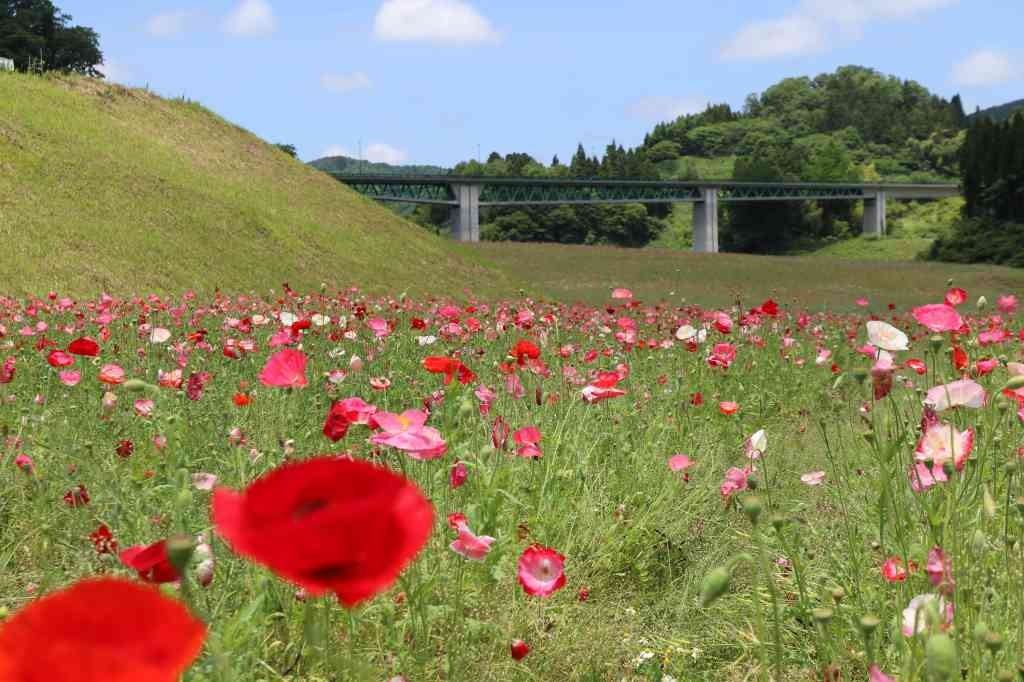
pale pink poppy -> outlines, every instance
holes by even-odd
[[[59,372],[59,378],[62,383],[67,386],[72,387],[78,384],[81,379],[81,372],[76,370],[66,370]]]
[[[756,460],[761,458],[767,448],[767,437],[765,431],[762,429],[756,432],[744,442],[744,452],[749,459]]]
[[[125,381],[125,370],[116,364],[106,364],[101,367],[98,377],[100,382],[113,385],[120,384]]]
[[[486,557],[495,538],[488,536],[478,536],[473,534],[464,515],[456,513],[448,515],[448,525],[458,532],[458,538],[448,545],[450,549],[460,555],[470,560],[481,561]]]
[[[155,402],[150,399],[139,399],[134,401],[133,406],[136,414],[141,417],[150,417],[155,407]]]
[[[485,384],[481,384],[474,390],[474,394],[480,402],[479,411],[482,416],[487,416],[489,413],[493,402],[497,396],[496,392]]]
[[[930,581],[938,590],[942,594],[951,595],[955,587],[955,582],[952,575],[951,561],[939,546],[933,546],[929,552],[925,567],[925,571],[928,575]]]
[[[171,333],[167,328],[157,327],[151,330],[149,337],[150,344],[161,344],[166,342],[171,338]]]
[[[614,299],[630,299],[634,296],[631,290],[626,288],[615,288],[612,292],[611,297]]]
[[[832,351],[828,349],[821,349],[818,353],[815,361],[818,366],[820,366],[826,363],[831,359]]]
[[[905,333],[887,323],[877,320],[871,320],[866,323],[869,342],[876,347],[888,351],[901,351],[908,350],[909,339]]]
[[[949,481],[941,465],[929,467],[928,465],[922,462],[916,462],[911,465],[909,472],[911,487],[914,492],[921,492],[926,490],[937,484]]]
[[[306,386],[308,382],[305,373],[308,357],[300,351],[293,349],[282,349],[269,358],[259,376],[260,381],[267,386],[286,388],[298,388]]]
[[[384,445],[404,451],[412,458],[418,460],[427,460],[441,458],[448,448],[437,429],[425,426],[427,415],[423,410],[408,410],[400,414],[385,412],[378,412],[373,415],[373,420],[381,430],[370,438],[373,444]]]
[[[370,386],[375,390],[379,391],[383,391],[389,388],[391,384],[391,380],[386,377],[372,377],[369,381]]]
[[[869,300],[865,298],[861,297],[855,300],[856,305],[861,307],[865,307],[869,305]]]
[[[517,579],[528,595],[546,597],[563,587],[566,581],[564,573],[564,556],[553,549],[534,544],[524,550],[517,563]]]
[[[960,406],[972,408],[982,408],[986,403],[986,394],[982,386],[970,379],[963,379],[931,388],[927,393],[925,400],[936,412],[941,412],[947,409]]]
[[[525,396],[526,390],[521,381],[516,374],[510,374],[506,376],[506,392],[511,395],[515,399],[519,400]]]
[[[204,491],[211,491],[216,484],[218,477],[212,473],[202,472],[196,472],[191,475],[192,484],[197,490]]]
[[[963,324],[963,320],[957,311],[951,305],[944,304],[930,304],[913,309],[913,315],[920,324],[933,332],[945,332],[958,330]]]
[[[997,308],[1005,314],[1012,315],[1016,312],[1018,301],[1016,296],[1011,294],[1012,295],[1007,295],[999,296],[997,300]]]
[[[908,638],[916,634],[925,634],[928,630],[925,613],[927,606],[934,603],[943,621],[942,629],[946,629],[953,621],[953,607],[951,603],[947,604],[941,596],[933,594],[922,594],[913,598],[906,609],[902,613],[902,634]]]
[[[349,370],[352,372],[360,372],[364,367],[364,362],[358,355],[354,355],[350,357],[349,366]]]
[[[825,471],[812,471],[814,472],[809,472],[800,476],[800,480],[805,484],[809,486],[817,486],[823,483],[826,476]]]
[[[270,348],[275,348],[292,344],[296,339],[290,328],[286,328],[277,332],[273,335],[271,337],[268,343]]]
[[[360,398],[356,397],[352,397],[338,401],[332,408],[332,411],[336,410],[340,410],[348,423],[354,424],[370,425],[377,411],[377,407],[364,401]]]
[[[1016,376],[1024,375],[1024,363],[1014,362],[1007,362],[1007,369],[1011,377]]]

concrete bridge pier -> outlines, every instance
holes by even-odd
[[[887,193],[884,191],[878,191],[871,194],[865,194],[864,200],[863,223],[863,235],[867,236],[880,237],[884,236],[887,232],[886,213]]]
[[[702,193],[702,199],[693,203],[693,252],[717,253],[719,248],[718,209],[719,197],[717,188],[703,188]]]
[[[458,241],[475,242],[480,242],[480,227],[479,220],[480,198],[482,186],[475,184],[451,184],[451,190],[458,204],[451,208],[450,215],[452,238]]]

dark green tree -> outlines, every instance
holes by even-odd
[[[297,158],[297,150],[295,146],[291,144],[278,143],[274,145],[276,147],[293,158]]]
[[[72,17],[64,13],[49,0],[0,0],[0,54],[13,59],[18,70],[26,71],[31,64],[41,63],[41,69],[74,72],[96,77],[103,77],[98,68],[103,62],[103,56],[99,46],[99,36],[92,28],[70,25]]]

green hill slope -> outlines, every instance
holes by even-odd
[[[306,290],[326,284],[392,292],[459,293],[467,286],[482,293],[516,288],[506,276],[481,264],[466,248],[441,240],[194,103],[164,99],[147,92],[83,78],[0,74],[0,292],[16,295],[56,289],[66,293],[177,291],[190,287],[206,292],[218,286],[230,291],[277,288],[283,281]]]
[[[1020,112],[1024,111],[1024,98],[988,108],[976,112],[968,117],[969,121],[973,122],[982,117],[986,117],[996,122],[1002,122],[1007,120],[1012,116]]]

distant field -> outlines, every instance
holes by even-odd
[[[795,301],[812,309],[850,309],[855,299],[867,297],[877,309],[891,302],[903,308],[931,301],[951,277],[972,296],[985,295],[992,301],[995,295],[1009,292],[1024,293],[1024,271],[992,266],[970,266],[917,262],[848,260],[818,256],[756,256],[737,254],[706,254],[658,249],[636,250],[606,247],[505,243],[482,243],[471,247],[483,260],[522,279],[549,296],[567,301],[604,302],[612,286],[630,286],[641,300],[686,299],[706,305],[725,305],[739,297],[746,303],[755,305],[768,294],[780,301]]]

